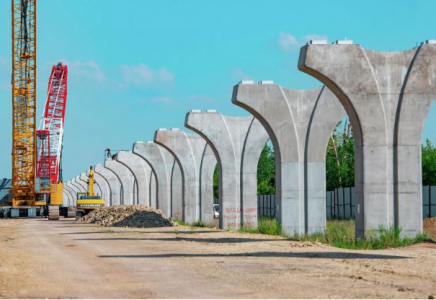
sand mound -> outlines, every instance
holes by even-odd
[[[171,219],[163,215],[162,211],[147,206],[141,205],[130,206],[128,205],[119,205],[117,206],[103,207],[95,210],[78,220],[80,221],[90,223],[95,223],[104,226],[133,227],[143,228],[148,227],[162,227],[175,226]]]
[[[424,231],[430,234],[435,240],[436,238],[436,217],[432,217],[434,218],[428,218],[423,220],[424,227]]]

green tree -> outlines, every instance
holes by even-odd
[[[332,134],[328,144],[326,156],[326,180],[327,190],[333,190],[339,187],[350,187],[354,186],[354,141],[351,124],[349,122],[348,118],[345,119],[344,127],[342,121],[338,123]]]
[[[266,144],[260,155],[257,168],[257,175],[258,195],[275,194],[276,190],[275,189],[275,154],[273,148]]]
[[[436,149],[428,139],[426,139],[426,141],[425,145],[422,145],[422,177],[423,185],[436,185]]]

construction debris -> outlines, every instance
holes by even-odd
[[[161,210],[142,205],[128,206],[130,205],[117,205],[119,206],[102,207],[95,210],[77,220],[88,223],[95,223],[104,226],[131,227],[141,228],[152,227],[160,227],[177,226],[177,223],[173,222],[171,218],[164,216]]]

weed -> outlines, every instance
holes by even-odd
[[[309,241],[318,242],[331,245],[339,248],[354,249],[381,249],[397,247],[402,247],[421,242],[430,237],[426,234],[419,234],[413,238],[400,238],[401,228],[389,227],[381,226],[377,229],[369,230],[366,235],[366,239],[355,239],[355,220],[331,220],[327,221],[326,232],[318,232],[308,235],[300,235],[296,234],[289,236],[282,232],[281,224],[275,218],[265,217],[260,217],[258,223],[258,229],[244,227],[239,230],[240,232],[251,233],[258,233],[281,236],[302,241]]]
[[[191,224],[191,226],[196,227],[206,227],[206,225],[202,222],[204,221],[199,220]]]
[[[189,224],[185,222],[184,221],[179,219],[175,219],[175,223],[176,222],[180,225],[185,226],[189,226]]]
[[[102,232],[107,233],[113,233],[116,232],[111,229],[106,229]]]

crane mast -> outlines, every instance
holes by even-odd
[[[11,77],[13,115],[12,124],[12,203],[13,207],[22,206],[33,206],[35,203],[35,189],[36,129],[36,0],[12,0],[12,79]]]

